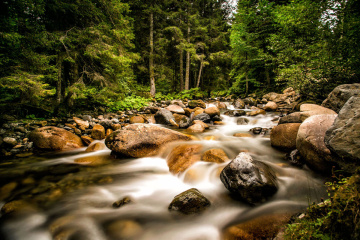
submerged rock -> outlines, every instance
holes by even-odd
[[[123,206],[133,202],[133,200],[129,197],[125,197],[122,199],[117,201],[112,204],[113,208],[119,208]]]
[[[220,149],[212,149],[208,150],[203,153],[202,160],[206,162],[223,163],[229,160],[229,159],[224,150]]]
[[[61,128],[53,127],[45,127],[39,128],[30,133],[29,138],[34,144],[35,147],[40,149],[55,150],[64,150],[76,148],[83,147],[83,144],[81,138],[72,133]]]
[[[252,159],[250,155],[242,152],[225,167],[221,173],[220,178],[223,183],[228,190],[236,197],[248,203],[253,204],[263,202],[276,193],[278,188],[275,174],[271,168],[265,164],[261,162]]]
[[[106,146],[110,149],[115,153],[129,157],[143,157],[150,156],[155,154],[159,151],[161,147],[170,142],[179,141],[188,141],[192,139],[189,136],[169,129],[153,125],[141,124],[132,124],[114,132],[106,138],[105,142]]]
[[[196,145],[184,144],[176,147],[171,151],[167,158],[167,162],[170,172],[174,174],[185,171],[187,169],[193,164],[201,159],[200,154],[200,153],[202,149],[202,145]]]
[[[211,204],[209,200],[198,190],[196,188],[192,188],[174,197],[173,201],[170,204],[168,208],[171,211],[177,211],[187,215],[199,213],[207,209]]]

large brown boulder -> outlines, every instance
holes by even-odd
[[[188,141],[192,139],[189,136],[172,130],[154,125],[142,124],[132,124],[114,132],[106,138],[105,142],[106,146],[110,149],[115,153],[120,154],[125,156],[136,157],[144,157],[153,155],[158,153],[161,147],[170,142],[179,141]]]
[[[98,124],[95,124],[93,128],[91,133],[91,137],[96,140],[100,140],[104,139],[106,135],[105,134],[105,129],[102,125]]]
[[[196,162],[201,160],[201,158],[200,153],[202,149],[202,145],[197,145],[184,144],[176,147],[171,151],[167,158],[167,163],[169,167],[170,172],[174,174],[185,171],[189,167]]]
[[[360,83],[356,83],[352,84],[346,84],[337,86],[328,96],[324,101],[323,100],[322,106],[333,110],[337,113],[339,113],[341,109],[348,100],[350,98],[353,96],[360,96]]]
[[[301,124],[299,123],[285,123],[287,124],[283,124],[273,127],[270,134],[270,138],[271,144],[272,146],[280,149],[286,151],[290,151],[296,149],[296,141],[297,133]]]
[[[326,146],[324,140],[325,134],[327,130],[331,127],[337,115],[335,114],[331,115],[328,114],[324,115],[318,115],[312,116],[305,120],[300,126],[297,136],[296,143],[296,147],[305,161],[308,166],[313,169],[320,172],[329,173],[334,165],[336,165],[330,151]]]
[[[72,133],[61,128],[49,126],[47,127],[38,128],[30,133],[29,138],[34,144],[35,147],[40,149],[55,150],[64,150],[76,148],[83,147],[83,144],[81,138]]]
[[[220,116],[220,111],[217,107],[213,106],[213,107],[206,108],[204,112],[207,114],[211,117],[213,117],[217,115]]]
[[[325,142],[328,148],[334,153],[343,161],[340,162],[349,165],[360,165],[360,97],[351,97],[346,103],[340,111],[338,116],[335,120],[333,125],[326,131]],[[350,167],[344,166],[345,168],[355,170],[357,167]]]

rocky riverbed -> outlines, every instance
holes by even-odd
[[[194,239],[237,239],[273,238],[294,213],[301,211],[309,202],[318,201],[325,196],[324,179],[335,168],[349,172],[358,164],[359,132],[355,130],[358,123],[359,96],[359,84],[338,86],[321,105],[298,103],[300,97],[290,88],[280,94],[270,93],[257,100],[253,98],[239,99],[224,102],[213,100],[173,101],[154,103],[142,110],[100,114],[88,113],[63,119],[8,121],[2,125],[0,141],[3,159],[0,164],[1,229],[5,239]]]

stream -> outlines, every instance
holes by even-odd
[[[222,116],[225,125],[213,126],[203,133],[194,135],[199,139],[190,143],[203,145],[203,151],[215,148],[222,148],[231,160],[241,152],[249,152],[254,159],[262,161],[273,168],[278,178],[279,190],[269,201],[255,206],[251,206],[231,198],[219,177],[221,171],[229,162],[221,164],[202,162],[197,162],[183,173],[176,175],[170,173],[165,159],[172,148],[181,143],[172,144],[158,156],[135,159],[114,159],[110,154],[110,149],[87,153],[84,148],[58,153],[49,153],[7,164],[0,164],[0,174],[10,176],[8,181],[16,186],[9,199],[19,199],[34,198],[38,205],[22,213],[3,219],[0,226],[5,239],[16,240],[82,239],[91,240],[123,239],[140,240],[193,240],[197,239],[216,240],[222,239],[223,228],[262,216],[277,213],[292,213],[305,209],[311,202],[319,202],[321,198],[326,196],[323,178],[304,167],[303,169],[293,167],[284,160],[284,153],[271,147],[269,135],[258,135],[254,137],[233,137],[234,133],[248,133],[253,127],[271,128],[277,124],[272,120],[277,116],[269,113],[265,115],[247,117],[250,121],[248,125],[237,125],[237,117]],[[185,216],[169,211],[168,207],[174,196],[191,188],[196,188],[210,200],[211,207],[201,214]],[[132,202],[119,208],[113,208],[111,204],[125,197],[131,198]],[[99,164],[92,164],[75,160],[86,158],[98,159]],[[6,202],[0,202],[0,206]]]

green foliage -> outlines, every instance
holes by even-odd
[[[358,217],[358,214],[360,206],[360,177],[358,174],[348,178],[340,178],[336,181],[327,183],[329,195],[330,199],[326,200],[322,203],[318,204],[314,204],[309,207],[306,213],[305,217],[288,226],[286,230],[286,239],[349,239],[358,239],[360,236],[360,221]]]
[[[134,109],[139,110],[144,107],[147,106],[150,101],[150,99],[137,96],[128,96],[121,100],[114,102],[109,102],[107,106],[109,107],[110,111],[115,112],[121,110],[121,111],[126,110],[130,110]]]

